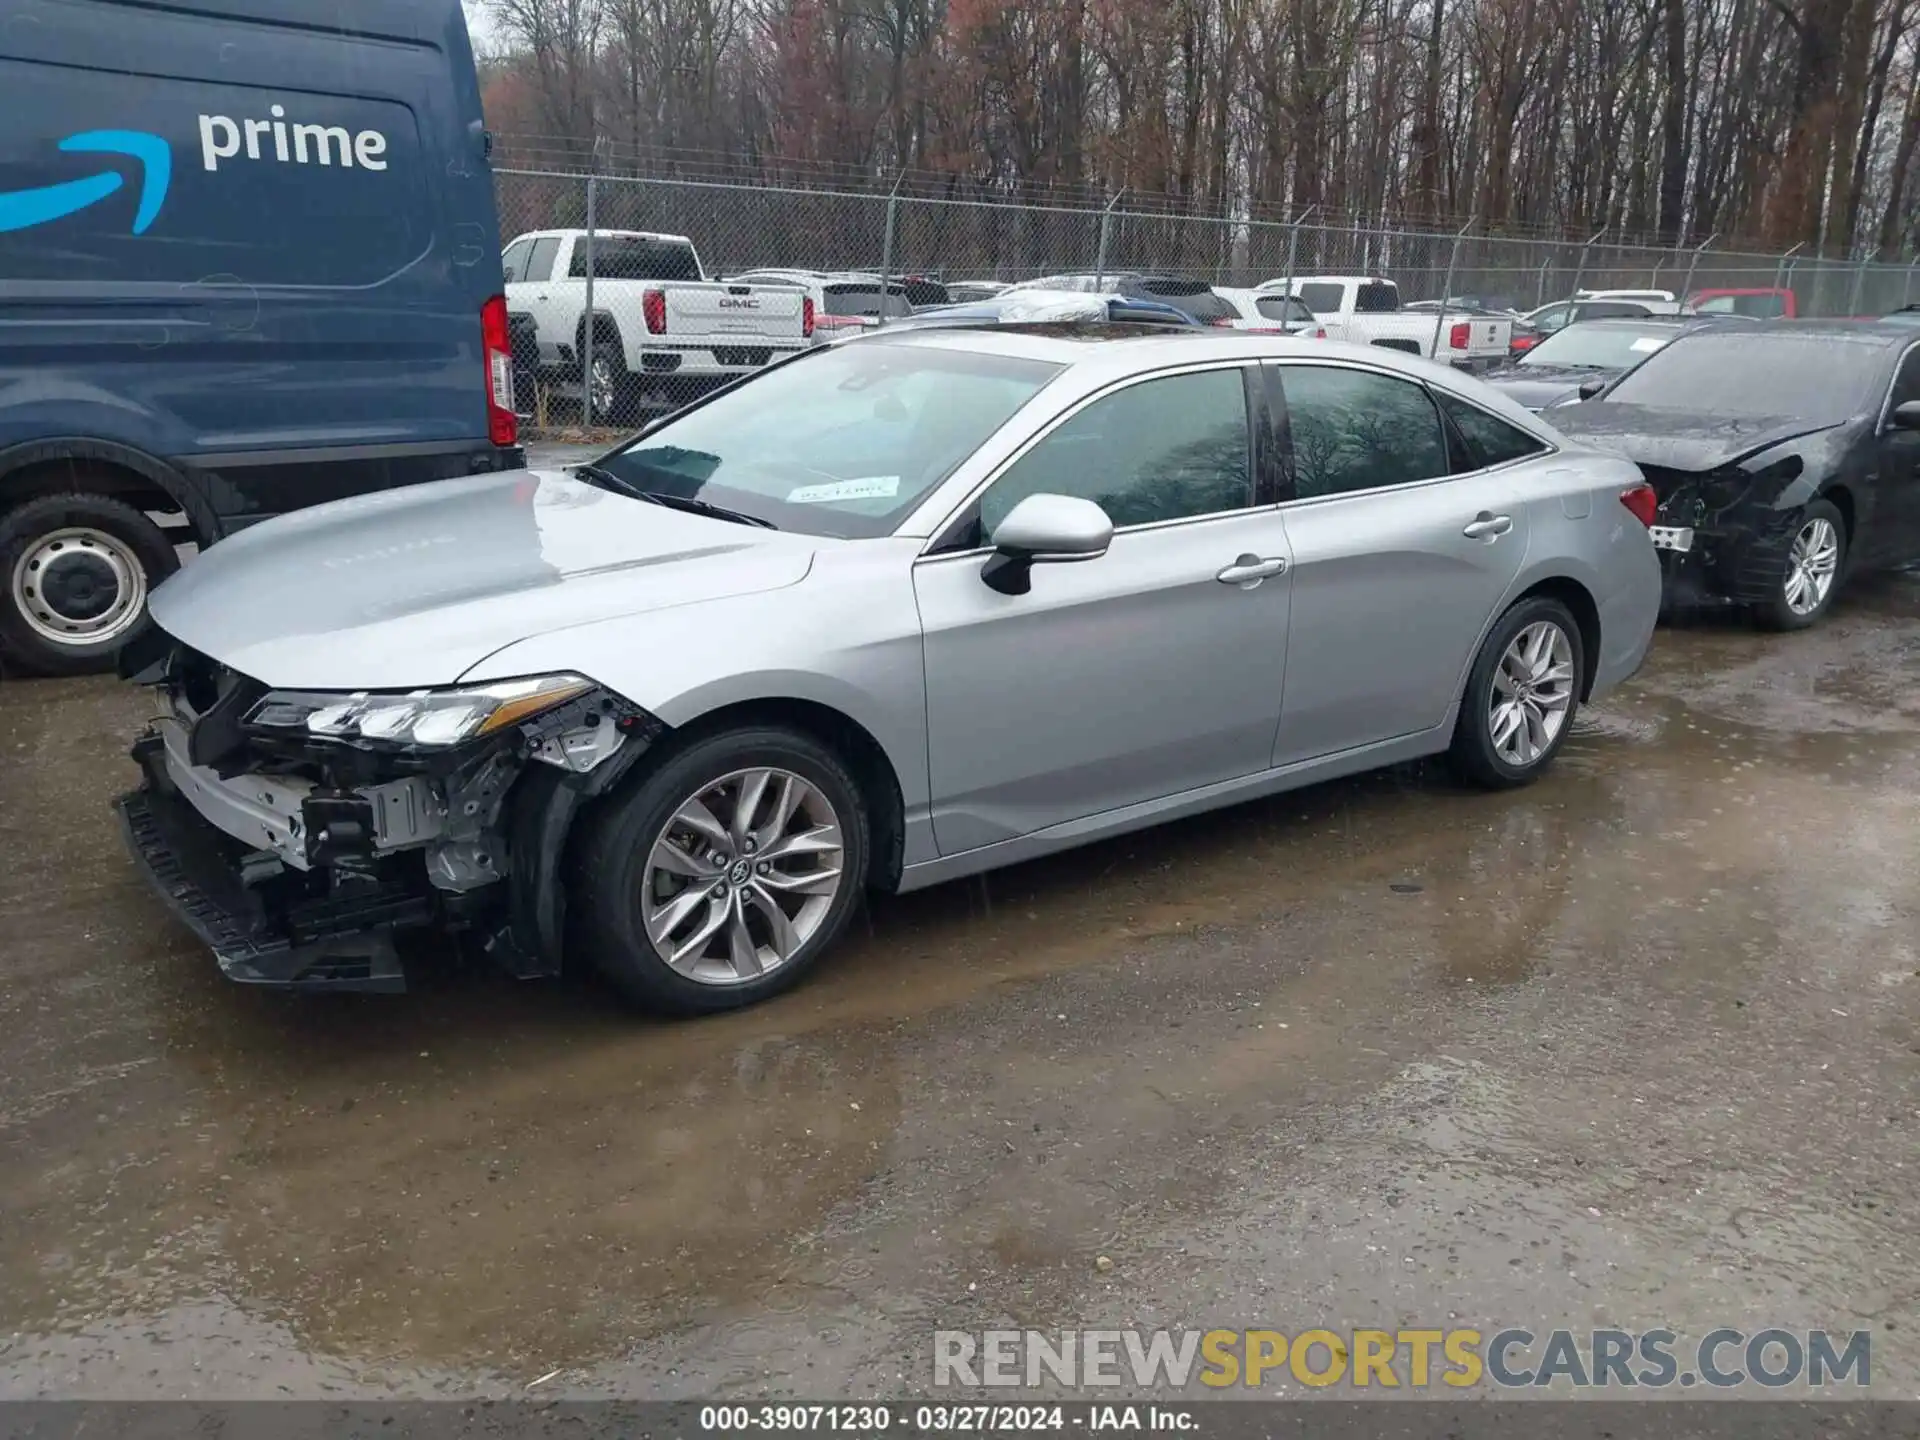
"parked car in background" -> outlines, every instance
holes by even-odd
[[[1670,595],[1679,602],[1722,601],[1747,605],[1769,629],[1800,629],[1820,619],[1849,575],[1920,559],[1920,337],[1904,327],[1833,321],[1777,321],[1706,326],[1683,334],[1600,391],[1597,400],[1554,409],[1553,425],[1579,443],[1620,453],[1638,464],[1661,499],[1654,540],[1664,553]]]
[[[1521,323],[1543,339],[1570,325],[1594,320],[1618,318],[1644,318],[1652,315],[1678,313],[1678,307],[1670,303],[1636,299],[1595,298],[1561,300],[1539,307],[1523,316]]]
[[[1487,383],[1534,413],[1580,400],[1582,388],[1611,381],[1689,329],[1717,322],[1679,317],[1651,316],[1642,318],[1587,321],[1562,328],[1527,351],[1511,365],[1483,377]]]
[[[1902,325],[1920,325],[1920,305],[1909,305],[1898,310],[1876,318],[1878,323]]]
[[[1010,289],[991,299],[922,310],[900,321],[889,323],[888,330],[901,326],[924,328],[952,326],[1087,324],[1104,323],[1197,329],[1199,323],[1187,312],[1162,301],[1115,294],[1096,294],[1067,290]]]
[[[1296,334],[1311,338],[1327,339],[1325,328],[1304,302],[1296,297],[1247,289],[1214,287],[1214,292],[1234,309],[1236,318],[1229,322],[1232,327],[1254,333]]]
[[[1659,569],[1644,526],[1654,498],[1631,463],[1576,447],[1485,386],[1398,355],[1187,327],[1158,334],[1117,326],[946,330],[906,323],[802,354],[691,406],[573,472],[459,481],[346,503],[255,529],[213,550],[155,594],[155,642],[139,658],[162,712],[134,749],[146,783],[119,803],[137,861],[233,979],[286,986],[397,988],[396,929],[465,928],[523,977],[590,962],[639,1003],[684,1014],[737,1008],[781,992],[822,957],[871,890],[909,891],[1261,795],[1440,752],[1485,787],[1525,785],[1552,764],[1579,712],[1642,664],[1659,608]]]
[[[1103,275],[1081,273],[1052,276],[1011,286],[1007,294],[1039,290],[1103,293],[1164,303],[1182,311],[1199,324],[1232,328],[1240,313],[1203,281],[1177,276],[1123,272]]]
[[[817,344],[827,343],[845,333],[877,326],[883,313],[890,319],[911,315],[915,308],[905,286],[898,282],[883,287],[877,276],[782,269],[763,269],[744,272],[728,277],[728,284],[797,288],[808,297],[813,313],[812,340]]]
[[[455,0],[363,0],[316,28],[311,6],[291,0],[199,0],[187,10],[104,0],[9,13],[3,57],[10,118],[0,139],[0,329],[0,671],[66,674],[113,669],[116,650],[145,625],[148,590],[176,568],[178,544],[208,546],[259,519],[345,495],[519,465],[507,312],[493,258],[499,243],[479,92],[461,8]]]
[[[660,390],[681,402],[766,365],[772,358],[810,345],[816,316],[799,286],[759,286],[708,280],[693,243],[685,236],[634,231],[595,230],[564,229],[526,233],[513,239],[502,256],[509,307],[534,318],[542,370],[575,378],[590,363],[584,382],[589,412],[595,423],[636,418],[645,391]],[[588,362],[587,280],[590,252],[593,272],[592,355]]]
[[[1713,288],[1694,291],[1688,295],[1684,308],[1687,313],[1703,315],[1734,315],[1757,319],[1796,318],[1798,314],[1796,292],[1785,288]]]
[[[1431,314],[1407,314],[1400,306],[1398,287],[1389,279],[1363,276],[1310,276],[1268,281],[1258,288],[1260,293],[1294,295],[1305,302],[1327,332],[1327,338],[1394,349],[1469,369],[1492,368],[1507,359],[1511,322],[1505,318],[1455,309]]]
[[[1629,301],[1647,305],[1651,313],[1674,313],[1668,307],[1679,308],[1674,292],[1661,289],[1581,289],[1574,292],[1573,299],[1592,301]]]
[[[1009,288],[1007,283],[995,281],[956,281],[946,284],[950,303],[964,303],[993,298]]]

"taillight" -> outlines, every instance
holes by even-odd
[[[657,290],[646,290],[642,296],[642,309],[645,326],[650,334],[664,334],[667,328],[666,317],[666,298],[664,292]]]
[[[1207,321],[1208,325],[1214,328],[1233,328],[1232,320],[1226,318],[1217,317]]]
[[[803,337],[811,337],[814,333],[816,325],[816,315],[814,303],[810,296],[803,296],[802,311],[802,329]]]
[[[1463,322],[1454,324],[1451,328],[1449,335],[1449,347],[1458,350],[1466,350],[1470,344],[1470,323]]]
[[[1659,503],[1657,492],[1651,485],[1641,484],[1623,492],[1620,497],[1621,503],[1645,526],[1652,527],[1657,519]]]
[[[1320,340],[1327,340],[1328,334],[1324,326],[1314,328],[1313,338]]]
[[[875,327],[878,319],[869,317],[826,314],[815,316],[812,323],[813,330],[822,331],[855,330]]]
[[[500,446],[511,446],[517,442],[517,418],[514,406],[514,380],[510,333],[505,297],[496,295],[482,305],[481,318],[487,389],[488,436],[491,443]]]

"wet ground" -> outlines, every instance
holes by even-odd
[[[132,874],[108,816],[144,697],[107,680],[0,685],[0,1207],[0,1394],[261,1396],[522,1391],[708,1396],[925,1394],[933,1329],[1019,1325],[1624,1327],[1869,1329],[1877,1392],[1920,1395],[1920,578],[1865,584],[1822,631],[1783,639],[1720,624],[1663,632],[1647,671],[1583,722],[1552,776],[1528,791],[1486,797],[1421,767],[1325,786],[878,906],[800,991],[747,1014],[678,1025],[638,1020],[590,980],[530,985],[439,971],[409,996],[300,1000],[233,989]]]

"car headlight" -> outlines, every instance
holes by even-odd
[[[403,694],[271,691],[248,713],[246,725],[269,731],[294,731],[321,738],[358,739],[388,744],[445,747],[494,733],[592,690],[592,682],[570,673],[441,690],[421,690]]]

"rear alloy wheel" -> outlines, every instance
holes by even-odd
[[[1470,671],[1451,750],[1452,758],[1468,778],[1488,788],[1509,788],[1531,782],[1549,764],[1569,733],[1578,705],[1584,658],[1581,634],[1569,611],[1558,601],[1543,596],[1521,601],[1503,615],[1488,635]]]
[[[795,983],[842,930],[865,885],[868,823],[854,781],[837,758],[806,735],[779,729],[733,731],[697,743],[669,759],[599,817],[578,855],[586,885],[586,937],[595,961],[613,983],[648,1008],[680,1013],[710,1012],[749,1005]]]
[[[36,674],[66,675],[109,671],[120,646],[147,623],[146,604],[150,588],[179,565],[172,543],[144,514],[123,502],[100,495],[75,493],[39,496],[0,516],[0,656]]]
[[[1826,612],[1834,596],[1845,559],[1845,525],[1839,511],[1830,501],[1816,500],[1805,507],[1784,560],[1775,596],[1756,608],[1756,617],[1765,628],[1782,631],[1801,629],[1816,623]]]

